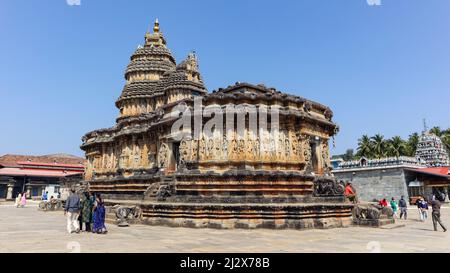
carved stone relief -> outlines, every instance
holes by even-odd
[[[162,143],[160,146],[159,152],[158,155],[158,164],[160,168],[165,168],[168,166],[169,154],[169,148],[167,144],[166,143]]]

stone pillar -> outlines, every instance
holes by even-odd
[[[13,192],[14,184],[8,184],[7,187],[7,193],[6,200],[12,200],[14,199],[13,194]]]
[[[31,186],[30,185],[26,185],[26,198],[31,198]]]

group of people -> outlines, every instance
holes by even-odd
[[[105,224],[105,206],[100,194],[96,194],[94,195],[89,192],[85,192],[81,197],[72,188],[70,195],[66,201],[65,208],[65,214],[67,218],[67,231],[70,233],[80,233],[83,229],[83,223],[86,232],[90,232],[102,234],[106,234],[107,230]]]
[[[439,224],[446,233],[447,229],[441,220],[440,215],[441,202],[433,196],[431,203],[432,209],[432,218],[434,230],[437,231],[437,224]],[[394,217],[397,217],[397,213],[400,208],[400,213],[399,218],[407,220],[407,202],[402,195],[398,203],[396,201],[394,197],[392,197],[389,205],[392,208]],[[428,218],[429,202],[422,197],[420,197],[416,203],[421,221],[424,222]],[[387,207],[388,205],[387,201],[385,198],[379,201],[379,205],[383,207]]]
[[[447,230],[446,226],[442,223],[440,210],[441,208],[441,202],[434,196],[433,195],[431,203],[432,211],[432,219],[434,230],[435,231],[437,231],[437,224],[439,224],[445,233]],[[420,217],[421,221],[425,221],[428,217],[428,206],[429,202],[423,198],[422,197],[417,201],[417,205],[420,215]]]
[[[428,217],[428,209],[429,211],[428,203],[425,199],[421,197],[421,198],[417,200],[416,204],[419,212],[420,218],[421,221],[425,221]]]
[[[394,218],[395,216],[396,218],[399,210],[400,212],[399,218],[402,219],[402,218],[406,220],[408,213],[407,214],[408,207],[407,202],[402,195],[398,203],[393,196],[389,203],[386,198],[379,200],[378,205],[382,207],[386,207],[389,205],[392,209]],[[432,210],[432,218],[434,230],[437,231],[437,224],[439,224],[446,233],[447,230],[446,226],[442,222],[440,217],[440,213],[441,203],[434,195],[431,202]],[[426,221],[427,217],[428,219],[429,202],[422,197],[416,203],[418,208],[421,221]],[[344,196],[351,202],[356,204],[358,201],[356,191],[350,182],[347,182],[345,185]]]
[[[397,204],[397,202],[393,196],[388,204],[386,197],[378,202],[378,205],[382,207],[386,207],[389,205],[391,208],[393,212],[393,216],[396,217],[397,217],[398,212],[400,211],[399,219],[400,217],[400,219],[404,218],[406,221],[407,217],[407,208],[408,208],[406,200],[405,201],[404,196],[401,196],[401,197]]]
[[[26,194],[25,192],[23,193],[19,193],[16,198],[15,200],[15,204],[16,208],[24,208],[27,202],[26,198]]]

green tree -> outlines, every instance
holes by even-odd
[[[350,161],[354,159],[354,150],[352,149],[347,149],[345,154],[343,156],[343,160],[348,161]]]
[[[419,140],[419,135],[417,132],[410,135],[406,143],[406,151],[405,151],[407,156],[414,157],[417,149],[417,147]]]
[[[386,146],[387,148],[386,142],[383,135],[379,134],[377,134],[371,138],[371,142],[373,150],[373,156],[379,159],[386,156],[387,151]]]
[[[373,152],[371,140],[368,136],[369,135],[363,135],[358,141],[357,156],[360,157],[372,158],[373,154]]]
[[[440,137],[443,135],[444,131],[441,130],[439,126],[435,126],[437,127],[433,127],[429,132],[439,137]]]
[[[447,152],[449,152],[450,154],[450,128],[442,132],[442,134],[441,138],[443,143],[447,150]]]
[[[387,154],[388,156],[397,157],[397,158],[406,154],[406,145],[404,140],[399,136],[396,136],[387,141]]]

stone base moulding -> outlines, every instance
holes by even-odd
[[[160,225],[174,227],[205,228],[230,229],[238,228],[247,229],[261,228],[278,229],[302,229],[348,227],[352,224],[352,213],[353,205],[349,204],[256,204],[202,204],[180,203],[151,203],[140,206],[143,213],[139,223],[151,225]]]

